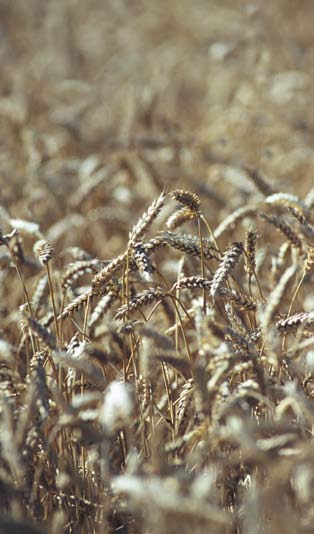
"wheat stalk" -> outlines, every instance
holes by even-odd
[[[53,254],[53,248],[49,242],[43,239],[36,242],[34,246],[34,252],[37,257],[42,265],[46,267],[47,274],[50,294],[53,309],[56,334],[57,339],[60,340],[59,329],[57,319],[56,303],[55,302],[54,292],[49,264],[52,258]]]

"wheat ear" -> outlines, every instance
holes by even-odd
[[[212,298],[215,298],[219,291],[221,287],[226,281],[229,276],[236,266],[244,250],[243,243],[241,242],[234,242],[230,247],[224,254],[223,259],[214,275],[212,280],[211,291],[210,291]]]
[[[152,223],[156,218],[160,212],[164,204],[166,196],[165,191],[163,191],[158,198],[154,200],[147,210],[133,227],[129,235],[128,248],[134,246],[136,242],[140,241],[143,236]]]

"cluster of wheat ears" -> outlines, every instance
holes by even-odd
[[[0,484],[1,532],[123,532],[127,533],[238,532],[310,532],[314,520],[313,385],[314,359],[314,310],[309,289],[314,277],[313,189],[304,198],[274,190],[255,169],[244,170],[258,191],[256,199],[230,213],[214,229],[207,223],[206,210],[196,194],[186,190],[162,191],[131,229],[125,248],[114,258],[97,258],[74,244],[55,256],[53,246],[34,223],[0,214],[12,230],[0,235],[2,282],[15,280],[22,302],[18,311],[8,309],[0,340]],[[24,251],[27,240],[32,244],[33,254]]]

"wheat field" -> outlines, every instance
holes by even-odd
[[[7,534],[190,534],[279,534],[312,533],[314,521],[314,285],[314,101],[314,70],[313,1],[247,2],[243,0],[158,0],[45,0],[0,0],[0,187],[0,533]]]

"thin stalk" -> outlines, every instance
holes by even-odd
[[[24,294],[27,304],[29,311],[31,317],[34,318],[34,317],[30,300],[28,294],[26,286],[21,272],[17,264],[16,263],[14,264],[18,275],[22,285]]]
[[[87,301],[84,317],[84,326],[83,324],[84,339],[86,339],[87,333],[87,325],[88,317],[90,309],[90,300],[91,298],[89,294]]]
[[[302,276],[296,288],[292,297],[288,312],[287,317],[288,319],[290,316],[292,311],[293,305],[296,299],[298,293],[300,289],[306,275],[306,271],[304,271]]]
[[[34,318],[33,312],[31,304],[26,286],[21,272],[17,264],[15,262],[14,264],[15,268],[23,288],[24,295],[29,311],[31,317]],[[34,339],[33,334],[34,333],[30,332],[30,336],[33,353],[34,355],[37,350],[39,350],[38,342]],[[29,370],[29,362],[28,360],[27,364],[28,372]]]
[[[287,320],[290,316],[293,308],[293,305],[295,301],[299,291],[301,287],[303,282],[306,275],[306,272],[305,269],[300,280],[293,294],[289,307],[287,316]],[[282,351],[286,350],[285,349],[286,334],[285,334],[282,341]]]
[[[127,305],[127,319],[129,319],[129,250],[127,250],[126,259],[124,266],[123,274],[122,281],[123,279],[122,290],[122,303]],[[128,365],[126,351],[127,347],[126,342],[126,337],[123,337],[123,370],[124,382],[128,381],[127,380],[127,371]]]
[[[201,222],[200,217],[197,218],[198,230],[198,234],[200,242],[201,260],[201,274],[202,278],[205,278],[205,269],[204,260],[203,241],[201,229]],[[207,290],[203,289],[203,307],[204,315],[206,315],[206,291]]]
[[[56,334],[58,342],[60,342],[59,331],[56,308],[53,288],[51,274],[49,264],[47,261],[46,266],[50,294],[53,310],[54,317],[54,321],[56,332]]]
[[[172,431],[172,439],[174,440],[175,435],[174,434],[175,429],[174,412],[173,399],[172,401],[171,389],[169,381],[167,374],[167,367],[166,365],[163,361],[161,364],[163,377],[164,379],[167,394],[169,409],[171,423]]]
[[[193,324],[190,316],[183,306],[179,299],[173,295],[169,293],[168,295],[171,299],[178,315],[178,317],[180,324],[186,350],[190,361],[192,361],[192,358],[188,343],[186,337],[182,320],[178,307],[175,301],[177,300],[180,305],[182,306],[193,326],[195,326]],[[147,318],[147,322],[149,321],[152,315],[160,304],[162,303],[159,300],[151,311]]]
[[[200,217],[201,221],[203,222],[206,227],[211,238],[216,248],[219,252],[221,252],[219,248],[218,244],[216,240],[213,232],[210,226],[205,218],[203,214],[201,214]]]

